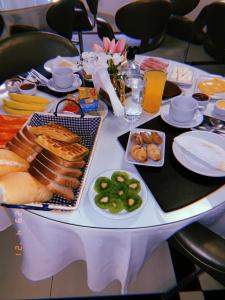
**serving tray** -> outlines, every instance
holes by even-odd
[[[37,126],[44,125],[50,122],[54,122],[55,123],[63,126],[78,134],[81,139],[81,143],[89,149],[89,155],[85,158],[86,162],[86,166],[82,169],[83,173],[80,179],[81,183],[79,188],[73,189],[74,195],[74,200],[70,201],[56,194],[54,194],[50,201],[42,203],[31,203],[22,205],[0,204],[7,207],[16,208],[30,209],[41,210],[73,210],[77,209],[81,199],[82,193],[85,183],[94,152],[99,133],[103,118],[100,116],[86,116],[82,117],[74,115],[75,116],[66,116],[61,114],[53,115],[55,114],[34,113],[28,120],[25,125]]]

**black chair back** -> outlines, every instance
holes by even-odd
[[[225,239],[220,236],[205,226],[201,224],[196,222],[191,224],[180,230],[175,234],[168,240],[169,244],[188,259],[191,262],[195,264],[202,270],[211,275],[211,276],[225,286]],[[188,275],[189,279],[183,280],[186,284],[190,283],[197,276],[192,276]],[[179,289],[184,287],[183,283],[179,283],[177,287],[171,291],[174,293],[180,290]]]
[[[122,7],[116,12],[115,19],[117,27],[119,28],[121,32],[133,38],[140,39],[142,42],[142,46],[147,46],[149,39],[154,39],[156,36],[158,40],[164,35],[168,20],[171,13],[171,5],[170,1],[164,0],[141,0],[139,1],[132,2]]]
[[[52,30],[61,35],[69,39],[73,38],[72,37],[74,16],[73,15],[74,11],[74,7],[76,3],[76,0],[62,0],[58,2],[57,2],[51,6],[47,12],[46,16],[46,20],[48,25]]]
[[[74,56],[78,55],[78,51],[71,42],[67,39],[61,36],[52,33],[42,32],[27,32],[25,33],[17,34],[1,40],[0,43],[0,64],[1,68],[0,75],[0,83],[13,76],[19,73],[24,72],[34,67],[41,65],[48,60],[57,56]]]
[[[172,6],[172,14],[176,15],[183,16],[189,13],[196,8],[200,1],[201,0],[171,0]]]
[[[215,58],[217,60],[223,62],[225,62],[225,2],[223,2],[217,1],[219,2],[214,2],[206,7],[206,20],[205,24],[206,28],[206,37],[203,43],[204,47],[208,54]]]
[[[87,3],[90,10],[94,17],[94,20],[97,14],[98,10],[98,8],[99,0],[86,0]]]
[[[4,21],[1,15],[0,16],[0,36],[2,34],[4,27]]]

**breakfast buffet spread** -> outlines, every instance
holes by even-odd
[[[29,77],[22,80],[19,76],[5,82],[7,91],[1,99],[0,134],[0,202],[7,205],[17,205],[36,204],[54,204],[48,208],[73,209],[78,206],[90,163],[103,119],[107,116],[108,109],[105,103],[98,99],[98,91],[94,86],[85,87],[80,84],[59,89],[54,86],[54,91],[66,93],[63,105],[60,108],[60,114],[53,114],[57,104],[63,97],[55,99],[47,94],[38,93],[38,84]],[[178,93],[175,97],[180,97],[183,102],[181,110],[185,108],[185,97],[181,94],[183,87],[186,89],[196,83],[194,92],[188,96],[201,106],[204,101],[205,105],[215,100],[214,108],[217,118],[224,120],[225,114],[225,79],[218,76],[210,76],[198,78],[195,83],[194,70],[188,67],[178,66],[169,69],[169,63],[164,60],[145,57],[139,64],[142,73],[155,69],[168,73],[165,89],[171,81]],[[131,177],[125,170],[113,171],[108,177],[102,175],[96,179],[92,188],[92,196],[97,207],[111,214],[121,214],[121,211],[131,212],[141,207],[143,200],[139,193],[142,188],[139,179]],[[166,132],[148,129],[134,129],[130,131],[125,157],[127,163],[137,164],[150,167],[163,167],[166,142]],[[74,72],[82,72],[82,64],[78,58],[64,58],[58,57],[45,63],[44,68],[53,74],[55,68],[71,68]],[[193,123],[196,115],[194,111],[190,122],[176,121],[170,115],[170,108],[166,101],[162,105],[168,108],[167,116],[162,110],[162,119],[173,127],[190,128],[202,124],[203,119],[198,116],[197,124]],[[201,149],[196,149],[200,160],[201,151],[205,152],[209,141],[200,145]],[[218,144],[217,149],[220,157],[224,157],[224,149]],[[210,152],[210,163],[213,168],[217,168],[212,158],[215,152]],[[223,172],[218,176],[225,176],[225,171],[222,162],[218,168]],[[91,74],[87,75],[87,60],[85,75],[90,84]],[[84,118],[80,118],[81,112],[86,114]],[[224,123],[220,129],[225,130]],[[198,138],[195,146],[198,147]],[[190,155],[195,155],[192,150]],[[48,89],[52,87],[47,84]],[[206,154],[205,163],[208,158]],[[74,77],[75,82],[78,77]],[[16,189],[19,184],[20,189]]]

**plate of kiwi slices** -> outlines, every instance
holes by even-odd
[[[140,211],[144,206],[146,201],[147,195],[147,190],[145,184],[141,178],[137,175],[133,173],[127,171],[121,170],[108,170],[96,177],[93,181],[89,189],[89,198],[92,205],[95,210],[105,216],[114,219],[118,219],[130,217],[140,212]]]

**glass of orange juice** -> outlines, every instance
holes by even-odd
[[[155,113],[159,111],[161,105],[163,93],[167,76],[166,72],[162,70],[148,70],[147,72],[146,70],[144,77],[146,82],[145,87],[143,99],[143,109],[148,112],[153,113]]]

